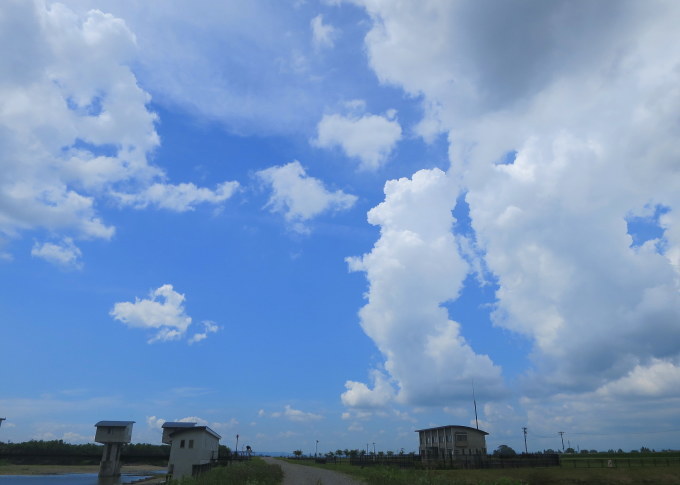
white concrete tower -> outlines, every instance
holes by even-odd
[[[122,446],[127,443],[131,442],[132,427],[135,421],[100,421],[95,425],[97,429],[95,437],[95,441],[105,445],[100,466],[99,477],[115,477],[120,475],[120,457]]]

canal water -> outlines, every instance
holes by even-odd
[[[140,473],[132,474],[124,474],[116,478],[104,478],[100,479],[96,473],[89,474],[84,474],[37,475],[0,475],[0,485],[120,485],[131,484],[139,480],[150,477],[151,475]]]

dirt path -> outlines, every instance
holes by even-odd
[[[292,464],[281,460],[265,457],[264,460],[270,464],[275,464],[281,467],[284,473],[283,485],[362,485],[363,483],[341,473],[310,466]]]

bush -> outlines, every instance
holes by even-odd
[[[172,480],[171,485],[277,485],[281,483],[283,478],[283,473],[281,467],[277,465],[270,465],[259,459],[255,458],[251,460],[242,462],[235,462],[227,466],[215,468],[209,472],[194,478],[185,477],[180,480]]]

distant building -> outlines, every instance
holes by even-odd
[[[120,475],[120,458],[121,450],[123,445],[131,442],[132,428],[135,421],[101,421],[95,424],[96,428],[95,442],[101,443],[105,445],[100,466],[99,477],[115,477]]]
[[[171,445],[170,456],[168,466],[168,474],[174,479],[178,479],[184,476],[194,476],[210,468],[217,462],[219,450],[219,441],[221,436],[206,426],[197,426],[197,423],[189,422],[167,422],[162,425],[163,430],[162,443]]]
[[[485,456],[487,453],[485,437],[488,433],[481,430],[466,426],[450,425],[419,430],[415,431],[419,433],[419,451],[424,460],[432,459],[438,460],[462,458],[465,456]]]

